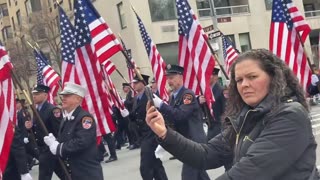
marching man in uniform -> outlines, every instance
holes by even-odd
[[[97,158],[98,151],[96,143],[96,124],[90,113],[82,109],[81,104],[86,92],[85,88],[84,88],[79,85],[68,82],[65,85],[64,90],[60,94],[62,97],[63,121],[61,123],[57,140],[52,134],[50,134],[44,138],[45,143],[49,146],[51,153],[58,156],[67,161],[67,167],[69,167],[72,179],[79,180],[86,180],[90,179],[99,180],[103,180],[102,168]]]

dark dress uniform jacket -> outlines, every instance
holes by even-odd
[[[190,90],[184,87],[182,87],[179,92],[174,99],[169,101],[170,106],[164,103],[161,105],[160,111],[164,116],[165,120],[170,122],[174,124],[174,126],[178,132],[187,138],[197,142],[207,143],[207,139],[203,127],[203,123],[200,112],[201,110],[197,101],[194,95],[193,91]],[[193,98],[190,104],[183,104],[183,98],[185,94],[190,94]]]
[[[72,179],[77,180],[103,180],[102,169],[97,157],[98,151],[96,143],[96,125],[94,120],[90,114],[84,110],[80,106],[75,109],[72,115],[74,118],[70,120],[66,119],[63,120],[60,126],[58,141],[60,143],[57,148],[57,155],[58,155],[68,162],[66,166],[70,165],[71,175]],[[92,120],[90,127],[84,128],[83,126],[85,118],[86,119]]]
[[[30,114],[26,109],[22,108],[19,112],[18,110],[17,116],[17,120],[19,129],[21,133],[22,139],[25,137],[28,137],[28,132],[25,126],[25,121],[30,120],[31,118]]]
[[[25,146],[22,139],[23,139],[21,130],[17,127],[16,127],[13,140],[11,145],[10,154],[8,162],[6,169],[4,173],[4,180],[18,180],[20,179],[20,175],[25,174],[29,172],[27,166],[27,156],[25,150]]]
[[[134,99],[134,101],[131,113],[130,114],[130,119],[136,122],[138,126],[140,133],[141,131],[142,136],[154,135],[154,134],[145,121],[146,115],[146,109],[147,101],[148,101],[147,97],[144,92],[140,99],[138,99],[137,95]]]
[[[223,94],[223,90],[221,86],[217,83],[213,86],[212,91],[214,95],[215,101],[212,106],[213,111],[214,115],[216,121],[220,123],[221,121],[221,116],[224,112],[225,108],[225,104],[226,100]]]
[[[59,126],[60,122],[56,120],[55,119],[53,115],[53,109],[55,106],[46,101],[42,106],[39,112],[39,114],[46,127],[47,128],[49,133],[53,133],[54,136],[57,137]],[[35,116],[35,126],[33,126],[33,132],[34,132],[37,143],[40,149],[43,148],[47,148],[47,146],[44,142],[43,139],[45,135],[46,135],[41,126],[38,120],[36,119],[37,117]]]

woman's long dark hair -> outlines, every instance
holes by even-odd
[[[236,61],[232,64],[231,69],[231,74],[229,90],[229,98],[228,98],[226,110],[223,116],[226,117],[236,118],[239,114],[242,109],[246,104],[242,99],[237,89],[237,85],[235,79],[235,68],[238,63],[248,60],[252,60],[258,62],[260,68],[264,71],[270,76],[271,80],[269,88],[269,93],[267,93],[273,97],[272,107],[276,107],[280,104],[282,99],[289,98],[295,96],[298,102],[303,105],[308,112],[309,110],[303,90],[298,80],[289,67],[285,64],[283,60],[274,55],[269,51],[265,49],[256,49],[244,53],[240,55]],[[230,144],[232,148],[235,141],[235,133],[233,129],[228,121],[223,121],[225,130],[223,134]]]
[[[236,61],[232,64],[231,69],[231,75],[229,91],[229,97],[227,105],[225,115],[230,117],[234,117],[238,115],[245,103],[242,99],[237,89],[237,85],[235,79],[235,66],[239,63],[246,60],[253,60],[257,62],[262,70],[266,72],[271,78],[271,82],[269,91],[269,95],[272,95],[274,98],[273,107],[276,107],[281,101],[285,97],[296,96],[298,102],[302,104],[307,110],[309,109],[304,94],[303,90],[298,80],[289,67],[285,64],[283,60],[274,55],[269,51],[265,49],[256,49],[244,53],[240,55]]]

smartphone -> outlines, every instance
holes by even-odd
[[[150,100],[150,105],[153,106],[154,106],[153,95],[153,93],[150,87],[146,86],[145,89],[146,95],[148,99],[149,102]]]

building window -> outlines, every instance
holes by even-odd
[[[29,16],[29,15],[32,11],[32,6],[31,8],[30,0],[26,0],[28,1],[25,1],[25,7],[27,16]]]
[[[121,29],[123,29],[127,27],[126,19],[124,10],[123,9],[123,3],[121,2],[117,4],[118,13],[121,27]]]
[[[163,59],[166,63],[167,64],[178,64],[178,42],[173,42],[171,43],[157,44],[157,48]]]
[[[12,38],[13,36],[13,32],[11,26],[7,26],[3,28],[2,31],[3,40],[5,41],[6,40],[9,38]]]
[[[232,34],[230,35],[224,35],[225,37],[233,43],[234,49],[236,47],[235,38],[236,37]]]
[[[251,48],[250,36],[249,33],[240,33],[239,36],[239,38],[241,50],[243,52],[250,50]]]
[[[13,28],[14,32],[16,30],[15,25],[14,17],[11,17]]]
[[[215,11],[217,16],[226,16],[242,14],[246,14],[250,13],[249,5],[248,0],[214,0],[213,3],[214,3]],[[196,3],[198,11],[199,17],[206,17],[211,16],[210,0],[196,0]]]
[[[21,24],[21,14],[19,9],[16,13],[17,18],[17,22],[20,27]]]
[[[175,0],[147,0],[149,1],[149,5],[152,22],[163,21],[168,20],[172,20],[177,18],[176,15],[175,4]]]
[[[8,9],[7,4],[1,4],[0,7],[0,17],[8,16],[9,14],[8,13]]]
[[[265,0],[266,11],[267,10],[271,10],[272,8],[272,6],[273,0]]]
[[[203,0],[201,1],[196,1],[196,3],[198,11],[199,17],[202,17],[211,16],[211,10],[209,0]]]
[[[31,0],[32,13],[33,12],[41,11],[42,9],[40,0]]]
[[[46,36],[46,32],[45,28],[39,28],[37,31],[37,36],[38,40],[44,39],[48,36]]]

